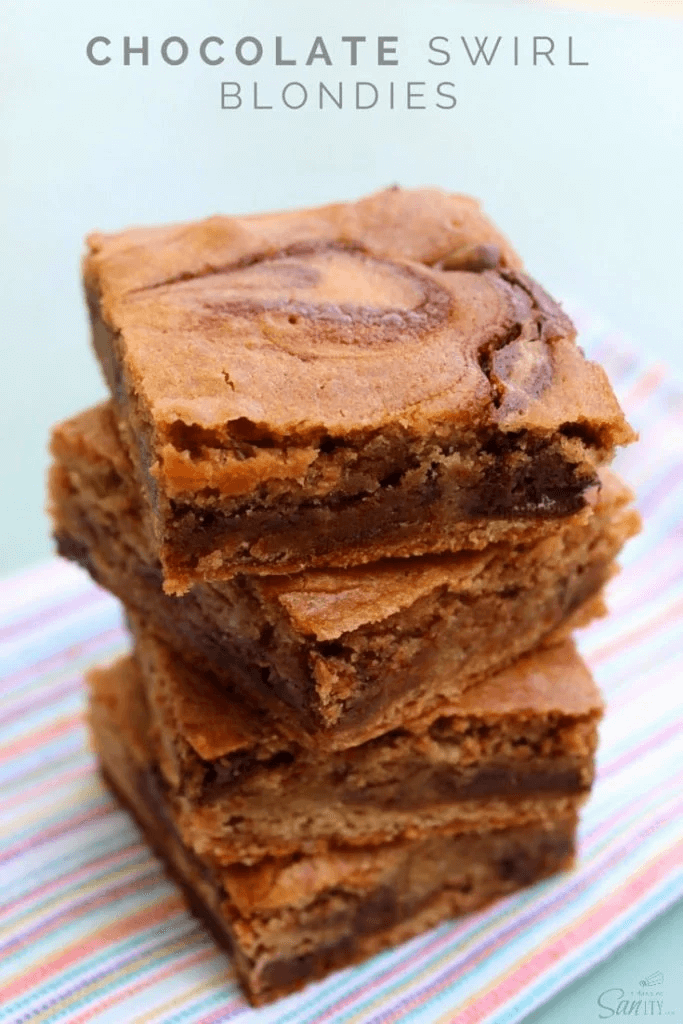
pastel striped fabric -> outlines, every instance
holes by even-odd
[[[89,665],[114,658],[127,644],[117,604],[74,567],[55,561],[0,584],[0,628],[3,684],[0,701],[0,1023],[215,1024],[225,1021],[318,1024],[323,1022],[513,1024],[609,954],[683,894],[683,475],[683,398],[659,365],[645,365],[595,320],[580,317],[584,347],[607,367],[629,416],[641,432],[642,442],[621,457],[620,470],[637,490],[647,530],[628,547],[622,574],[610,585],[611,616],[583,632],[581,645],[608,699],[609,711],[602,730],[598,781],[582,820],[579,868],[466,919],[442,927],[261,1011],[250,1010],[240,994],[230,962],[193,918],[127,814],[119,808],[100,781],[83,725],[83,674]]]

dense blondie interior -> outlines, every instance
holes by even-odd
[[[183,887],[195,912],[204,919],[214,935],[231,953],[250,1000],[257,1006],[299,988],[302,984],[403,941],[444,920],[475,909],[573,864],[576,815],[568,808],[549,817],[506,828],[483,827],[470,832],[437,828],[417,839],[404,839],[368,846],[336,846],[318,854],[299,852],[285,856],[269,855],[253,863],[218,861],[210,850],[199,855],[190,848],[177,828],[168,786],[150,759],[149,718],[139,690],[118,686],[121,665],[108,680],[106,671],[92,677],[91,727],[106,780],[133,813],[151,843]]]
[[[293,729],[310,734],[312,742],[334,748],[360,743],[462,692],[486,674],[500,669],[560,628],[569,628],[599,609],[594,600],[613,571],[613,561],[625,541],[638,529],[638,516],[630,505],[631,493],[607,471],[582,512],[552,522],[516,544],[499,543],[478,551],[393,561],[345,570],[314,570],[288,577],[245,576],[222,582],[197,584],[180,599],[163,593],[161,567],[154,554],[154,542],[145,529],[139,493],[109,405],[85,412],[56,428],[53,439],[54,465],[51,480],[53,518],[60,552],[86,566],[94,578],[147,618],[154,630],[186,658],[205,659],[228,687],[237,685],[252,703],[265,700],[286,714]]]
[[[222,862],[250,862],[268,855],[321,852],[339,845],[376,844],[428,834],[435,829],[471,831],[546,821],[579,808],[591,786],[602,702],[593,681],[570,641],[538,651],[469,691],[465,697],[441,708],[439,714],[410,722],[361,745],[332,753],[304,748],[282,730],[279,718],[245,706],[236,693],[217,688],[215,677],[182,663],[177,654],[150,634],[138,617],[133,619],[136,655],[92,678],[95,695],[144,708],[149,722],[147,733],[148,756],[167,791],[167,803],[184,841],[196,852]]]

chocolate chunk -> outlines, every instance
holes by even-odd
[[[480,272],[494,269],[499,265],[501,258],[501,252],[499,246],[492,244],[479,244],[461,248],[452,252],[438,262],[437,267],[447,271],[459,271]]]
[[[392,926],[400,919],[400,907],[396,892],[388,886],[382,886],[374,892],[359,905],[354,920],[354,928],[357,933],[362,934],[375,932]]]

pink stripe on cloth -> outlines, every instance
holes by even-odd
[[[128,846],[122,850],[118,850],[93,857],[88,864],[81,867],[77,870],[68,872],[68,882],[72,886],[101,870],[121,863],[130,858],[132,852],[136,850],[145,851],[152,856],[147,845],[142,842]],[[60,890],[64,884],[64,874],[55,874],[47,882],[35,886],[22,896],[3,903],[3,914],[9,915],[20,910],[21,906],[31,902],[35,903],[49,894]],[[9,947],[0,944],[0,953]],[[14,942],[14,936],[9,936],[8,942]]]
[[[19,637],[28,632],[62,619],[68,614],[81,611],[86,608],[108,603],[112,599],[102,591],[95,588],[90,588],[83,593],[75,596],[62,604],[58,603],[41,611],[37,614],[29,615],[0,629],[0,643]]]
[[[603,646],[593,648],[590,659],[591,667],[595,669],[602,662],[612,658],[628,649],[637,647],[639,643],[651,637],[658,632],[662,632],[668,627],[683,621],[683,597],[674,603],[666,612],[657,611],[653,612],[649,620],[644,624],[636,626],[615,638],[611,639]]]
[[[25,718],[28,714],[41,708],[48,707],[68,695],[82,692],[82,676],[78,674],[70,678],[65,683],[59,684],[52,688],[45,687],[44,689],[31,694],[29,699],[15,705],[6,713],[0,716],[0,727],[20,719]]]
[[[86,810],[79,809],[67,819],[48,827],[24,840],[7,847],[0,855],[0,865],[5,864],[30,850],[34,851],[42,845],[48,844],[55,839],[63,837],[89,823],[107,817],[110,808],[103,804]]]
[[[666,367],[660,364],[656,364],[651,367],[641,376],[637,380],[630,389],[620,395],[621,402],[628,415],[632,417],[637,411],[639,406],[653,394],[666,378],[667,374]]]
[[[38,658],[30,665],[12,673],[7,674],[3,680],[4,686],[9,690],[11,684],[18,685],[35,680],[37,674],[57,671],[64,666],[73,664],[76,657],[86,658],[93,652],[118,642],[122,645],[128,640],[125,633],[119,625],[111,627],[105,631],[90,638],[87,642],[83,642],[76,645],[69,645],[59,649],[56,653]]]
[[[88,892],[81,896],[73,899],[68,906],[54,912],[50,916],[44,915],[38,923],[13,936],[11,942],[4,946],[0,943],[0,951],[8,955],[14,946],[19,946],[29,941],[37,941],[56,929],[65,927],[72,921],[100,907],[105,907],[135,893],[139,893],[142,885],[146,881],[151,881],[158,876],[158,868],[153,867],[143,875],[135,875],[126,881],[95,894]]]
[[[614,774],[635,761],[641,759],[643,755],[670,741],[673,737],[683,736],[683,720],[672,723],[658,732],[648,736],[648,738],[630,749],[608,765],[601,767],[599,771],[599,778],[602,780]]]
[[[68,770],[60,770],[60,785],[67,786],[81,779],[90,779],[92,775],[92,763],[78,765]],[[0,800],[0,810],[6,812],[15,807],[20,808],[24,806],[26,801],[26,793],[22,790],[10,798]],[[41,779],[40,783],[32,787],[31,792],[32,798],[40,797],[47,793],[54,792],[55,785],[52,779]],[[10,777],[8,781],[14,785],[36,775],[38,770],[34,766],[31,770],[14,777]]]
[[[453,966],[449,967],[425,988],[417,990],[390,1012],[379,1017],[367,1017],[368,1024],[388,1024],[399,1019],[427,998],[432,999],[463,974],[483,964],[494,954],[507,946],[511,940],[525,931],[551,919],[554,914],[579,899],[583,891],[643,841],[643,831],[632,836],[626,843],[617,843],[607,854],[592,862],[590,867],[579,874],[570,874],[561,889],[552,893],[547,899],[536,902],[480,941],[465,956],[458,956]],[[333,1019],[360,997],[372,991],[376,979],[371,979],[365,986],[350,993],[346,999],[336,1002],[324,1014],[314,1017],[316,1024]],[[399,977],[424,958],[425,951],[421,947],[413,955],[383,974],[381,978],[383,984],[395,977]],[[430,945],[428,952],[433,953],[437,948],[452,944],[454,933],[450,932]],[[592,837],[592,843],[607,830],[608,822],[604,822]],[[683,801],[672,810],[683,813]],[[485,911],[478,916],[485,917]]]
[[[126,916],[123,920],[114,922],[98,930],[76,943],[69,946],[57,955],[39,964],[30,972],[18,977],[5,986],[0,986],[0,1005],[28,991],[36,985],[84,959],[89,955],[136,934],[139,930],[162,924],[174,913],[181,912],[184,908],[183,899],[178,895],[173,895],[160,902],[143,908]]]
[[[75,726],[80,725],[82,718],[81,712],[60,718],[38,730],[33,731],[4,746],[0,746],[0,762],[13,759],[19,755],[36,747],[45,745],[48,741],[65,734],[71,734]]]
[[[136,993],[143,991],[150,983],[157,985],[161,982],[173,977],[181,965],[184,970],[188,970],[211,959],[215,954],[214,950],[204,948],[191,955],[180,955],[175,962],[162,969],[156,969],[154,974],[120,989],[114,994],[93,1005],[82,1013],[70,1019],[70,1024],[83,1024],[128,999]],[[242,1001],[235,999],[232,1003],[233,1007],[243,1008]]]
[[[461,1010],[463,1024],[478,1024],[487,1016],[517,995],[533,980],[539,977],[547,967],[555,964],[567,950],[575,950],[624,913],[624,908],[642,897],[666,876],[670,869],[680,869],[683,862],[683,839],[674,846],[658,856],[637,875],[606,897],[602,903],[586,911],[579,920],[566,928],[560,937],[531,956],[527,955],[511,974],[484,994],[478,994],[472,1002]]]

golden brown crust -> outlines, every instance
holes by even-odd
[[[91,236],[83,270],[93,323],[93,340],[115,398],[125,440],[147,499],[168,593],[185,593],[194,580],[228,579],[238,571],[270,574],[326,565],[347,565],[459,548],[467,519],[567,515],[578,510],[599,466],[609,462],[616,446],[634,439],[601,368],[585,359],[576,343],[574,326],[558,305],[522,271],[517,256],[473,200],[440,192],[393,188],[354,203],[251,217],[215,217],[193,224]]]
[[[474,580],[485,578],[496,558],[513,558],[514,546],[507,554],[503,545],[490,544],[483,552],[465,552],[382,562],[345,569],[319,570],[283,577],[261,577],[257,585],[265,598],[277,601],[285,610],[293,628],[305,635],[324,641],[338,639],[346,633],[383,620],[408,608],[422,597],[442,587],[472,591]],[[539,537],[537,541],[539,557],[551,558],[553,552],[583,535],[587,538],[599,529],[610,534],[619,546],[639,530],[640,520],[637,511],[628,507],[634,495],[616,475],[604,469],[600,475],[600,485],[588,493],[588,504],[595,518],[577,516],[574,525],[568,519],[555,538]],[[523,546],[518,543],[517,551],[521,557]]]
[[[584,394],[595,395],[587,415],[613,427],[617,444],[630,436],[605,378],[575,350],[573,324],[540,288],[515,270],[521,265],[512,250],[471,199],[430,190],[391,189],[355,203],[245,218],[215,217],[196,224],[91,236],[84,271],[87,286],[97,294],[103,319],[119,334],[130,381],[159,425],[180,421],[207,429],[252,424],[280,441],[379,429],[389,421],[420,432],[437,418],[466,423],[492,419],[509,429],[556,427],[564,422],[580,422]],[[455,270],[432,269],[448,253],[482,242],[496,243],[500,257],[496,269],[474,272],[466,261]],[[494,385],[501,393],[498,414],[490,409],[491,387],[478,362],[504,344],[493,360]],[[193,472],[166,451],[168,482]],[[255,481],[271,470],[251,462]],[[223,486],[217,467],[208,486]],[[306,469],[297,464],[288,469],[295,476]],[[260,453],[260,459],[276,459],[275,452]],[[577,386],[567,389],[567,372]]]
[[[138,289],[154,287],[190,276],[195,277],[271,256],[293,245],[334,240],[339,246],[360,247],[381,258],[405,259],[432,265],[476,243],[493,245],[498,249],[500,265],[519,269],[522,263],[506,239],[483,214],[477,201],[465,195],[449,195],[437,189],[408,190],[391,187],[353,203],[337,203],[315,209],[230,217],[217,215],[194,223],[132,229],[114,234],[92,233],[89,238],[84,270],[86,285],[100,290],[106,313],[110,298]]]
[[[163,803],[130,763],[97,723],[94,731],[106,782],[139,824],[153,849],[162,857],[171,876],[180,884],[190,907],[231,956],[250,1002],[257,1007],[297,990],[305,984],[407,940],[448,919],[474,910],[558,871],[571,869],[574,859],[576,816],[567,812],[551,822],[532,822],[525,827],[499,830],[477,836],[435,836],[412,843],[337,853],[328,861],[313,857],[246,867],[236,864],[219,870],[194,856],[170,827]]]
[[[413,605],[419,599],[441,586],[471,588],[473,578],[483,577],[492,558],[506,555],[504,545],[489,544],[484,550],[384,561],[343,569],[321,569],[289,575],[256,578],[253,584],[265,600],[279,603],[294,630],[304,636],[323,641],[336,639],[351,631],[378,622]],[[83,488],[83,499],[98,480],[112,479],[105,495],[101,486],[97,497],[101,511],[126,515],[121,522],[125,533],[149,563],[155,560],[142,531],[144,517],[131,463],[119,439],[111,403],[101,403],[53,427],[50,449],[58,464],[76,476],[73,486]],[[631,506],[634,494],[617,475],[606,469],[601,471],[598,485],[587,492],[585,509],[569,518],[539,522],[538,532],[513,538],[518,549],[527,543],[545,545],[548,555],[594,530],[609,531],[619,545],[639,530],[639,516]],[[55,516],[59,527],[60,511],[55,507]]]
[[[282,445],[315,446],[325,434],[350,439],[390,426],[417,436],[434,433],[436,423],[445,435],[449,425],[554,431],[564,424],[587,423],[611,445],[631,438],[604,374],[579,353],[571,321],[533,282],[516,272],[439,271],[395,256],[390,260],[356,249],[339,248],[330,239],[313,250],[284,251],[245,266],[238,265],[194,277],[187,268],[174,282],[118,293],[109,288],[100,299],[101,314],[115,332],[128,383],[156,427],[163,476],[170,493],[181,493],[195,486],[208,486],[229,494],[247,494],[261,479],[288,476],[301,481],[317,453],[282,451]],[[180,423],[214,433],[206,447],[229,447],[231,442],[259,440],[269,445],[240,466],[201,460],[177,439]]]

